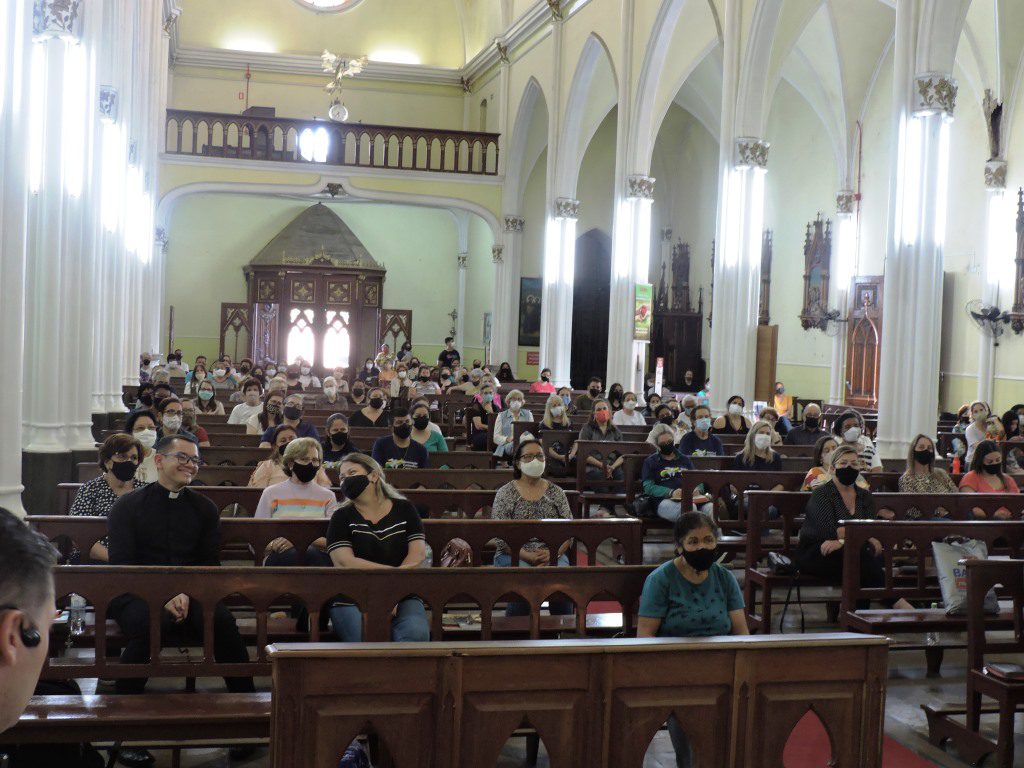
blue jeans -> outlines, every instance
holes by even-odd
[[[391,622],[391,639],[395,642],[425,642],[430,640],[430,631],[423,603],[418,597],[407,597],[398,603],[397,611]],[[338,639],[343,642],[362,642],[362,613],[356,605],[337,605],[330,608],[331,624]]]
[[[298,555],[296,549],[293,547],[282,552],[271,553],[266,557],[264,565],[268,567],[293,567],[298,565]],[[306,550],[304,565],[308,567],[333,567],[330,555],[311,545]]]
[[[669,522],[674,522],[682,515],[682,508],[681,501],[668,498],[664,498],[658,502],[657,509],[657,515],[661,518]]]
[[[548,602],[550,615],[572,615],[574,611],[574,602],[566,598],[550,598]],[[507,603],[505,616],[530,616],[529,604],[521,601],[511,601]],[[492,566],[499,567],[511,567],[511,555],[507,552],[495,553]],[[557,560],[557,565],[564,567],[571,566],[567,554],[561,554]],[[527,561],[519,560],[518,567],[533,567]]]

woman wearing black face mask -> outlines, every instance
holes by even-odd
[[[152,408],[154,403],[153,392],[153,384],[148,382],[139,385],[136,396],[135,408]]]
[[[710,518],[698,512],[687,512],[677,519],[673,528],[677,556],[648,575],[643,588],[638,615],[637,637],[693,637],[748,634],[743,598],[737,582],[731,571],[718,564],[718,530]],[[676,755],[676,766],[691,768],[695,762],[687,735],[675,715],[668,719],[668,730]]]
[[[1013,478],[1005,472],[1002,450],[997,442],[990,440],[984,440],[976,444],[969,471],[960,481],[959,489],[961,493],[1018,493],[1019,489]],[[992,513],[992,518],[1003,520],[1011,519],[1012,515],[1009,509],[1002,507]],[[989,516],[981,507],[973,507],[972,514],[979,519],[984,519]]]
[[[359,452],[359,448],[353,444],[349,436],[349,423],[347,417],[340,413],[335,413],[328,418],[326,424],[326,437],[322,444],[323,452],[323,460],[326,465],[336,465],[350,453]]]
[[[900,492],[909,493],[957,493],[957,486],[945,471],[934,466],[936,455],[934,441],[927,435],[919,434],[911,443],[907,458],[906,471],[899,479],[898,486]]]
[[[295,431],[298,437],[309,437],[319,442],[320,438],[316,428],[310,423],[302,420],[303,408],[303,395],[296,393],[291,393],[285,398],[281,412],[281,425],[291,426]],[[272,443],[272,429],[267,429],[262,436],[261,447],[270,447]]]
[[[410,412],[412,423],[411,438],[425,447],[429,453],[448,452],[448,446],[442,432],[432,427],[429,406],[425,403],[414,404]]]
[[[390,418],[386,410],[387,402],[382,389],[375,387],[368,390],[368,399],[365,405],[357,411],[350,417],[349,424],[353,427],[384,427],[390,425]]]

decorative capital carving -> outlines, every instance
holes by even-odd
[[[663,228],[661,231],[661,237],[662,241],[667,242],[671,242],[673,235],[673,230],[670,228]]]
[[[988,160],[985,165],[985,187],[989,190],[1004,190],[1006,187],[1007,163],[1005,160]]]
[[[561,7],[561,0],[547,0],[547,3],[551,12],[552,21],[562,21],[564,17]]]
[[[519,233],[523,231],[525,224],[525,220],[521,217],[510,215],[504,217],[504,230],[508,233]]]
[[[844,215],[852,214],[854,211],[854,207],[856,199],[856,195],[852,190],[844,189],[839,192],[836,199],[836,206],[837,214]]]
[[[768,155],[770,144],[760,139],[751,137],[741,137],[736,140],[736,167],[741,168],[756,168],[765,169],[767,165]]]
[[[577,219],[579,215],[580,201],[575,199],[567,198],[557,198],[554,205],[555,209],[554,212],[556,218],[573,219]]]
[[[117,89],[111,86],[99,86],[98,109],[100,117],[104,122],[113,123],[117,121],[118,115],[118,93]]]
[[[627,197],[649,200],[653,200],[656,178],[643,175],[633,175],[627,178]]]
[[[472,84],[470,80],[464,77],[460,77],[460,83],[463,90],[465,94],[471,93],[472,89]]]
[[[166,230],[162,227],[155,227],[154,241],[157,246],[161,248],[166,248],[169,241]]]
[[[173,9],[166,17],[163,24],[163,32],[168,35],[170,35],[175,25],[181,12],[181,9]]]
[[[499,40],[494,40],[500,63],[507,64],[510,62],[509,53],[509,46],[506,44],[502,44]]]
[[[463,270],[467,269],[468,265],[468,253],[466,252],[461,253],[457,254],[457,263],[458,269]]]
[[[502,263],[503,259],[503,254],[504,246],[500,245],[492,245],[492,260],[494,264],[498,264]]]
[[[914,114],[929,114],[944,113],[949,116],[953,115],[958,89],[957,83],[951,76],[940,73],[926,73],[916,76],[915,81],[915,95],[913,109]]]
[[[80,0],[34,0],[33,15],[33,38],[36,42],[54,38],[59,38],[67,40],[77,40],[78,37],[74,30],[74,23],[77,17],[80,4]]]

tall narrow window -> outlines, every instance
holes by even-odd
[[[290,363],[300,358],[309,361],[315,361],[315,336],[313,328],[314,310],[293,308],[290,313],[290,327],[287,339],[287,357],[286,362]]]
[[[323,341],[323,364],[325,368],[348,367],[350,356],[350,339],[348,327],[350,314],[346,311],[327,310],[326,315],[326,328]]]

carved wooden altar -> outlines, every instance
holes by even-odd
[[[804,256],[805,262],[803,307],[799,316],[802,326],[806,331],[815,328],[825,330],[827,323],[831,252],[831,220],[822,220],[820,212],[814,222],[808,223],[805,237]]]

